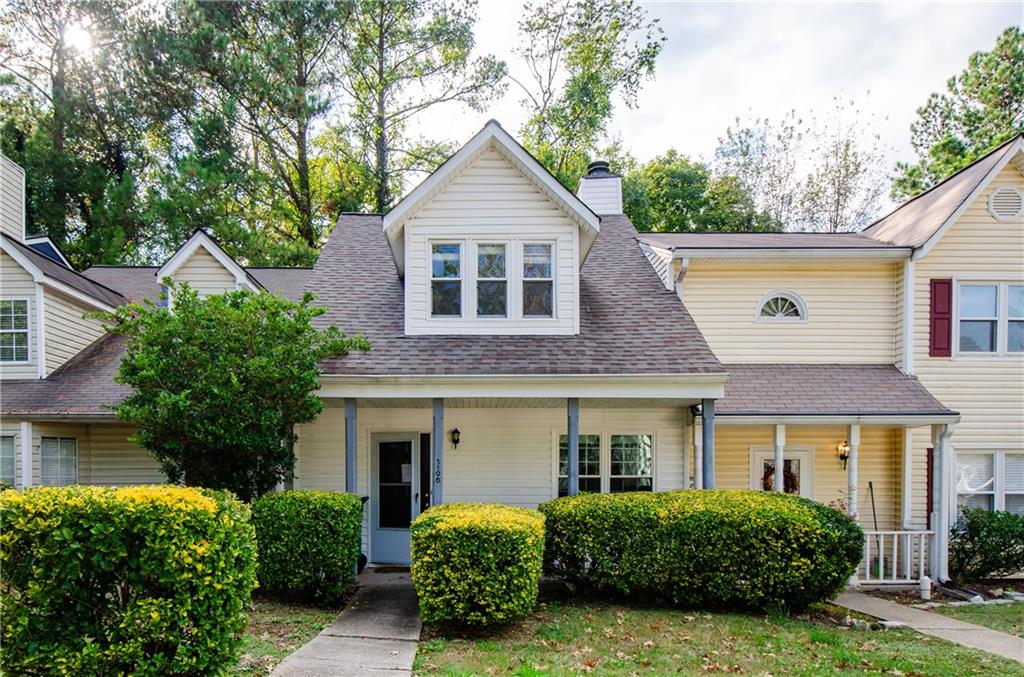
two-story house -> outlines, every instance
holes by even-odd
[[[1023,152],[1018,138],[858,234],[638,234],[622,212],[621,179],[594,162],[573,195],[493,121],[385,215],[343,214],[312,270],[242,268],[200,231],[161,268],[97,267],[78,273],[22,233],[17,216],[4,221],[0,310],[2,449],[0,477],[19,486],[73,483],[121,484],[161,481],[159,469],[148,453],[129,442],[130,427],[115,420],[108,406],[124,394],[112,381],[123,345],[80,314],[135,299],[159,297],[164,276],[211,293],[240,287],[295,295],[312,290],[329,309],[320,320],[369,337],[373,350],[323,364],[324,414],[299,430],[294,487],[350,490],[369,497],[363,547],[372,563],[408,561],[408,524],[425,507],[442,501],[497,501],[530,506],[562,494],[700,488],[779,489],[842,506],[872,533],[860,576],[900,581],[944,574],[945,542],[957,502],[1024,511],[1014,494],[1024,477],[1024,369],[1018,303],[1024,279]]]

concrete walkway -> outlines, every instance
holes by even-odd
[[[347,677],[383,675],[398,677],[411,675],[412,668],[421,627],[416,596],[408,573],[379,573],[367,568],[360,576],[357,591],[346,607],[333,622],[311,641],[286,658],[271,674],[280,677],[331,676]]]
[[[848,591],[839,595],[833,602],[838,605],[854,611],[888,621],[900,622],[921,633],[950,641],[964,646],[982,650],[1024,663],[1024,639],[981,626],[947,617],[940,614],[911,608],[894,602],[854,591]]]

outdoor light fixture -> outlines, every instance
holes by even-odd
[[[841,463],[844,470],[846,469],[848,460],[850,455],[850,444],[845,440],[837,445],[837,458]]]
[[[451,431],[451,442],[456,450],[460,442],[460,430],[456,428]]]

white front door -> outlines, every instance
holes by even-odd
[[[370,560],[375,563],[410,564],[410,523],[419,514],[420,498],[419,461],[419,433],[403,434],[376,434],[372,436],[371,450],[370,535]]]
[[[784,450],[784,491],[790,493],[813,499],[813,450],[808,448],[794,448],[786,446]],[[750,488],[757,490],[772,490],[774,486],[775,460],[773,447],[752,447],[750,451]]]

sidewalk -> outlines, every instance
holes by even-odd
[[[1024,639],[998,631],[926,611],[911,608],[891,601],[878,598],[859,592],[848,591],[839,595],[833,602],[838,605],[854,611],[884,620],[901,622],[921,633],[950,641],[964,646],[982,650],[1024,663]]]
[[[386,675],[392,677],[410,676],[421,627],[415,593],[408,573],[377,573],[368,568],[360,576],[358,589],[348,605],[335,620],[316,637],[284,660],[271,674],[278,677]]]

